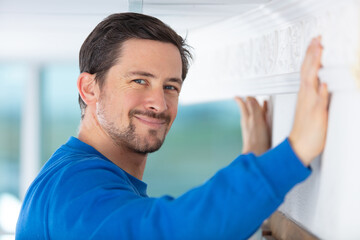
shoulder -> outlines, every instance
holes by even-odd
[[[99,156],[92,154],[84,154],[72,153],[61,157],[52,162],[44,171],[47,175],[51,175],[53,178],[57,179],[58,183],[62,186],[69,184],[70,186],[75,187],[76,185],[89,186],[93,185],[98,186],[106,183],[107,184],[113,182],[117,184],[126,183],[128,180],[125,172],[120,168],[116,165],[110,161]]]
[[[69,200],[85,192],[93,191],[93,194],[102,192],[103,189],[120,189],[133,192],[131,184],[125,172],[112,162],[95,154],[77,153],[68,152],[66,153],[57,151],[44,166],[35,180],[32,184],[28,192],[33,196],[44,197],[48,200],[60,199],[62,200]]]

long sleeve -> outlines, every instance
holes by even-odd
[[[254,154],[241,155],[228,166],[220,170],[210,179],[202,185],[191,190],[177,198],[166,196],[158,198],[150,198],[142,196],[135,192],[130,183],[120,176],[118,172],[104,164],[94,161],[85,165],[80,163],[75,164],[62,174],[60,178],[52,188],[47,205],[47,236],[52,239],[189,239],[246,239],[258,228],[263,221],[271,215],[282,202],[286,194],[293,186],[302,181],[310,174],[310,169],[303,166],[291,148],[290,143],[286,140],[279,145],[258,158]]]

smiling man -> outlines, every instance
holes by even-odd
[[[172,43],[143,39],[132,38],[124,42],[121,47],[120,57],[113,66],[109,68],[102,86],[96,80],[96,75],[85,72],[81,73],[78,82],[79,93],[81,97],[80,101],[84,101],[86,105],[78,139],[92,146],[122,169],[138,179],[142,179],[146,160],[146,154],[159,150],[177,114],[178,99],[182,84],[182,65],[181,58],[178,48]]]
[[[320,84],[317,78],[322,49],[319,39],[314,39],[308,49],[301,72],[301,84],[293,129],[289,137],[278,146],[264,153],[269,146],[269,137],[264,119],[264,111],[254,99],[250,98],[245,102],[238,98],[243,118],[242,123],[244,134],[245,154],[241,155],[228,166],[220,170],[207,182],[175,199],[169,196],[151,198],[146,195],[146,185],[142,180],[148,154],[160,148],[177,114],[178,98],[187,72],[190,55],[184,40],[170,28],[154,17],[132,13],[112,14],[99,24],[87,38],[80,51],[80,75],[77,82],[82,118],[78,138],[72,137],[58,149],[43,167],[26,194],[17,225],[16,239],[244,239],[250,236],[260,225],[282,202],[286,194],[293,186],[307,178],[310,173],[309,164],[324,148],[327,125],[328,94],[326,85]]]

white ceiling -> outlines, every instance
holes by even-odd
[[[269,2],[270,0],[149,0],[95,0],[31,0],[0,0],[0,60],[6,61],[13,60],[45,61],[52,60],[76,60],[79,49],[85,38],[97,24],[109,14],[117,12],[123,12],[142,7],[142,12],[159,18],[171,26],[182,35],[191,33],[191,31],[245,12],[258,7]]]

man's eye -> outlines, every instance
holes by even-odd
[[[146,81],[142,79],[135,79],[137,80],[132,80],[135,82],[139,84],[146,84]]]
[[[178,91],[179,90],[175,87],[170,85],[163,87],[167,90],[174,90]]]

